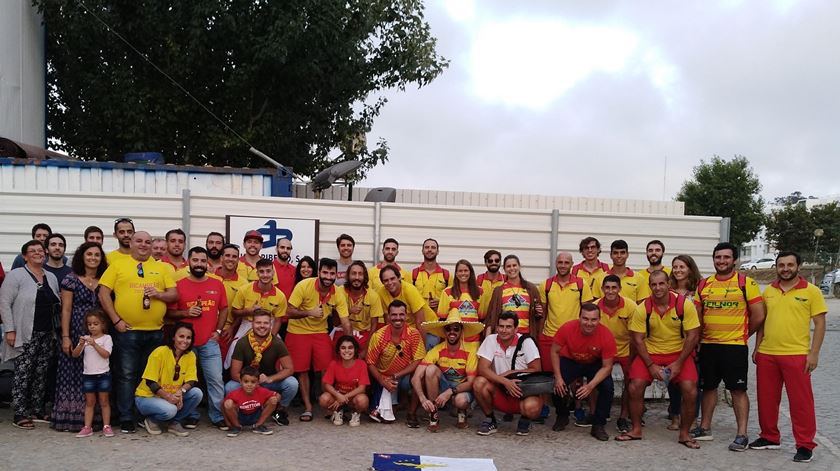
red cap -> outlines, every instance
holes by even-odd
[[[256,230],[251,230],[246,233],[244,237],[243,242],[253,238],[254,239],[259,239],[261,242],[263,239],[263,235],[259,232]]]

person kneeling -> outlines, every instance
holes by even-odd
[[[349,407],[352,411],[349,426],[355,427],[360,425],[360,415],[369,408],[369,400],[365,391],[370,382],[366,362],[358,359],[360,346],[355,337],[351,335],[342,335],[337,341],[335,351],[340,360],[332,360],[322,378],[322,386],[324,391],[319,398],[319,404],[322,408],[332,411],[332,420],[335,425],[344,425],[344,409]]]
[[[224,419],[229,429],[227,433],[228,438],[238,436],[244,426],[251,426],[254,433],[265,435],[270,435],[274,432],[265,426],[266,420],[274,413],[279,401],[279,394],[259,385],[260,372],[254,367],[246,366],[240,371],[240,387],[229,393],[224,399],[222,406]]]
[[[173,337],[167,340],[167,345],[156,348],[150,355],[140,383],[135,392],[135,403],[140,414],[146,417],[144,424],[148,434],[157,435],[162,433],[161,425],[167,424],[168,432],[180,437],[186,437],[190,433],[182,426],[182,420],[193,415],[203,396],[201,390],[195,386],[197,379],[196,355],[191,351],[194,333],[192,325],[184,323],[176,323]]]

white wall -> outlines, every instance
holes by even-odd
[[[552,211],[381,203],[381,238],[394,237],[402,243],[397,261],[410,267],[421,262],[421,241],[430,236],[440,242],[440,263],[451,268],[458,259],[465,258],[482,268],[482,255],[489,247],[520,256],[526,278],[537,281],[549,274]],[[22,244],[29,239],[31,225],[46,221],[54,230],[67,236],[70,249],[82,243],[82,233],[87,225],[98,225],[108,232],[112,232],[114,219],[121,216],[131,217],[138,228],[160,236],[169,229],[182,226],[182,203],[180,195],[162,196],[103,193],[0,192],[0,260],[7,268]],[[189,199],[190,245],[203,245],[205,235],[211,231],[226,232],[225,215],[307,218],[320,220],[319,249],[321,256],[336,256],[334,240],[342,231],[351,234],[357,241],[356,257],[369,263],[374,257],[375,204],[371,203],[258,197],[192,195]],[[610,241],[623,237],[631,246],[630,266],[644,266],[644,245],[650,239],[662,239],[669,255],[684,253],[695,257],[702,272],[712,271],[710,251],[719,240],[720,218],[708,217],[591,213],[560,211],[558,249],[572,252],[578,261],[577,245],[580,239],[589,235],[597,236],[604,246],[603,260],[609,261],[607,253]],[[106,251],[117,247],[112,237],[106,237]]]
[[[32,145],[45,147],[45,73],[44,30],[41,24],[41,18],[29,0],[1,0],[0,5],[0,136]]]

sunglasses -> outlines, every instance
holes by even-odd
[[[500,263],[501,261],[501,259],[497,258],[493,258],[485,260],[486,263]]]
[[[120,217],[116,219],[115,220],[115,224],[123,222],[133,223],[132,219],[130,218],[124,217]]]
[[[179,378],[181,369],[180,364],[176,363],[174,370],[173,381],[177,381]]]
[[[399,358],[404,356],[404,352],[402,350],[402,346],[401,344],[397,344],[395,347],[398,353]]]
[[[445,332],[460,332],[462,327],[453,325],[451,326],[445,326],[444,329]]]
[[[142,263],[138,263],[137,268],[137,276],[141,278],[144,278],[144,272],[143,268]]]

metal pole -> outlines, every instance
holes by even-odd
[[[377,264],[379,261],[379,250],[381,235],[381,202],[374,202],[374,220],[373,243],[373,265]]]
[[[722,217],[720,223],[720,229],[719,242],[726,242],[730,241],[731,218],[727,217]]]
[[[554,262],[557,256],[558,250],[558,243],[557,243],[559,232],[559,209],[553,209],[551,215],[551,224],[550,247],[550,258],[548,263],[550,276],[555,275],[556,271],[555,264]]]
[[[181,226],[186,235],[186,240],[188,248],[190,245],[190,228],[191,214],[190,189],[182,189],[182,221]]]

